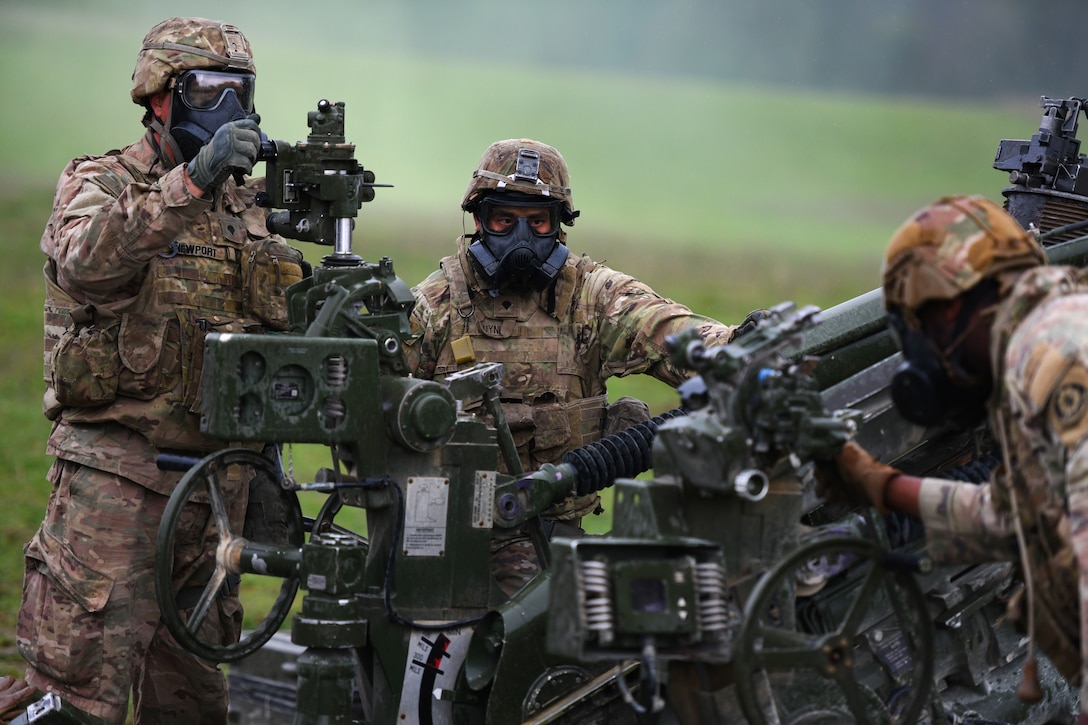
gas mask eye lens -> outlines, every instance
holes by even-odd
[[[484,219],[484,226],[492,233],[504,234],[517,223],[515,216],[507,212],[496,210],[489,210]]]
[[[180,76],[177,87],[180,98],[185,105],[194,110],[206,110],[213,109],[219,105],[227,91],[232,91],[243,110],[252,113],[255,78],[253,74],[247,74],[199,70],[189,70]]]
[[[249,117],[253,112],[253,99],[255,76],[251,73],[238,73],[209,70],[188,70],[178,76],[172,93],[171,106],[168,118],[169,126],[166,131],[176,144],[182,158],[187,161],[191,160],[223,124]]]
[[[480,205],[480,219],[482,225],[489,233],[503,235],[519,225],[520,220],[524,219],[533,233],[540,235],[554,234],[559,225],[559,208],[555,203],[550,202],[512,206],[497,204],[485,201]]]

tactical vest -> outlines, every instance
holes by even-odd
[[[1059,295],[1088,293],[1088,282],[1084,271],[1072,267],[1042,266],[1021,274],[1011,292],[1005,295],[994,319],[991,352],[995,367],[995,397],[991,402],[992,424],[1008,446],[1011,470],[998,469],[991,488],[995,508],[1011,516],[1013,512],[1011,496],[1015,495],[1022,526],[1028,546],[1026,551],[1034,592],[1035,631],[1030,634],[1067,680],[1077,685],[1081,678],[1081,607],[1078,587],[1080,568],[1071,542],[1064,471],[1048,474],[1008,411],[1008,396],[1003,386],[1005,352],[1012,334],[1026,317],[1042,303]],[[1028,622],[1023,594],[1010,601],[1010,618],[1025,630]]]
[[[482,362],[500,362],[505,367],[500,399],[525,471],[538,469],[543,463],[558,463],[564,452],[599,439],[608,396],[600,379],[600,355],[595,346],[586,346],[586,354],[576,352],[576,340],[584,339],[595,321],[580,315],[577,302],[584,275],[596,265],[587,258],[568,258],[554,285],[554,297],[503,294],[495,298],[471,286],[464,269],[470,262],[463,253],[443,260],[440,266],[449,286],[451,299],[450,342],[438,352],[435,380]],[[465,350],[470,345],[471,357],[458,362],[457,351]],[[554,314],[544,307],[553,298]]]
[[[260,321],[249,317],[243,273],[251,235],[267,238],[261,210],[252,207],[238,215],[226,210],[223,198],[217,198],[215,207],[188,223],[168,249],[153,258],[127,296],[105,305],[82,304],[59,287],[52,260],[46,261],[45,346],[46,415],[82,423],[114,421],[143,434],[158,448],[198,451],[221,449],[224,442],[206,437],[199,431],[204,340],[208,332],[259,331]],[[132,181],[147,182],[145,173],[119,154],[100,159],[115,170],[94,180],[115,198]],[[285,283],[301,278],[301,253],[286,255],[296,264]]]

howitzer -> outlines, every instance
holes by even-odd
[[[160,571],[170,559],[172,533],[186,500],[201,491],[211,500],[220,536],[215,575],[187,619],[169,592],[169,571],[157,573],[164,619],[177,640],[206,659],[231,662],[232,703],[243,722],[261,722],[243,710],[243,684],[266,687],[255,712],[285,700],[283,714],[297,722],[793,722],[880,722],[959,717],[961,721],[1062,722],[1076,697],[1052,669],[1044,670],[1045,700],[1030,707],[1015,701],[1015,672],[1025,644],[999,617],[1016,579],[1005,565],[927,570],[916,525],[821,505],[811,490],[809,468],[850,436],[902,469],[926,475],[959,466],[990,445],[984,431],[917,428],[895,415],[886,388],[899,356],[885,325],[878,291],[823,312],[783,305],[754,331],[723,348],[708,349],[692,337],[675,340],[675,358],[697,372],[706,389],[687,396],[690,410],[537,471],[516,475],[497,472],[509,444],[500,419],[494,428],[463,412],[472,402],[487,401],[500,369],[486,366],[444,384],[409,377],[402,349],[413,299],[387,258],[367,264],[343,240],[370,184],[342,137],[343,107],[330,103],[317,114],[339,111],[327,144],[275,144],[277,166],[268,205],[294,204],[279,229],[287,237],[325,228],[307,240],[336,244],[336,253],[288,292],[290,335],[208,335],[202,429],[225,440],[281,445],[299,441],[327,445],[331,467],[303,484],[254,451],[234,448],[191,462],[159,528]],[[615,477],[614,530],[607,536],[552,540],[547,552],[552,564],[510,599],[491,580],[488,559],[493,532],[528,524],[555,497],[610,484]],[[230,530],[217,489],[219,478],[238,465],[261,469],[278,482],[292,519],[285,540],[252,540]],[[234,575],[281,577],[281,593],[263,625],[230,648],[200,641],[194,632],[221,582]],[[246,679],[247,668],[289,615],[296,588],[305,590],[301,611],[291,619],[292,682]],[[344,530],[334,522],[343,505],[366,509],[367,536]],[[299,514],[296,491],[327,491],[327,503],[311,522]],[[1050,254],[1084,259],[1080,240],[1050,246]],[[346,178],[322,186],[326,163]],[[650,463],[654,477],[637,479]]]

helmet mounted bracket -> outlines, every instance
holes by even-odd
[[[515,170],[513,176],[514,180],[519,180],[528,181],[535,184],[539,183],[539,177],[540,155],[538,151],[533,149],[523,148],[518,151]]]

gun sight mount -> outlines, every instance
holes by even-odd
[[[263,142],[257,159],[267,162],[266,179],[267,189],[256,201],[261,207],[280,209],[267,216],[268,230],[287,238],[334,246],[335,253],[324,260],[329,266],[355,266],[361,260],[352,253],[351,242],[354,220],[362,204],[374,200],[374,188],[393,186],[389,184],[376,184],[373,172],[362,167],[355,158],[355,145],[346,141],[344,131],[344,102],[318,101],[317,110],[308,112],[307,123],[311,130],[306,140],[293,144],[278,139]]]

